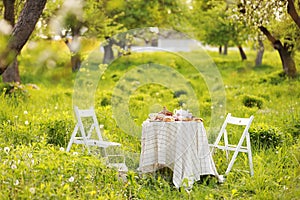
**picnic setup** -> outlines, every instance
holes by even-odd
[[[83,0],[2,0],[0,7],[0,199],[58,199],[121,200],[242,199],[300,199],[300,33],[300,0],[275,1],[263,0],[242,1],[190,0],[109,0],[105,1]]]
[[[173,171],[172,180],[173,184],[177,188],[183,187],[187,189],[192,188],[194,182],[199,181],[203,175],[213,175],[220,183],[224,183],[224,177],[218,173],[213,158],[213,154],[216,148],[226,151],[226,158],[229,159],[229,150],[234,152],[230,159],[228,166],[224,175],[226,175],[230,172],[239,153],[248,153],[250,175],[254,176],[250,138],[248,130],[255,116],[244,118],[233,117],[229,112],[213,145],[208,143],[206,132],[202,118],[196,117],[190,112],[181,108],[172,112],[164,106],[161,112],[155,113],[150,113],[148,118],[142,123],[141,149],[138,170],[140,174],[152,173],[163,167],[167,167]],[[99,124],[93,107],[86,109],[80,109],[75,105],[74,110],[77,122],[70,139],[66,152],[70,151],[72,144],[77,144],[84,145],[90,153],[90,147],[95,146],[103,149],[108,166],[116,168],[120,172],[128,172],[128,168],[126,165],[124,155],[121,162],[115,163],[109,161],[109,157],[122,157],[122,154],[116,155],[110,155],[105,151],[109,147],[121,147],[120,143],[103,140],[101,133]],[[233,145],[228,143],[229,134],[226,129],[227,124],[232,124],[245,127],[237,144]],[[92,122],[86,130],[81,118],[91,118]],[[91,137],[94,130],[96,133],[96,138]],[[246,146],[243,145],[245,141]]]

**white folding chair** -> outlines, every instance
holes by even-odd
[[[231,112],[230,114],[229,112],[223,124],[214,144],[210,145],[212,148],[211,153],[213,153],[215,148],[221,149],[226,151],[226,156],[228,161],[229,159],[229,155],[228,151],[234,151],[234,153],[230,161],[226,171],[225,174],[226,175],[230,172],[239,152],[247,153],[248,154],[248,158],[250,170],[250,175],[252,176],[254,175],[252,157],[250,138],[250,135],[248,131],[252,122],[254,118],[254,116],[250,116],[249,118],[240,118],[231,116]],[[245,126],[241,137],[237,145],[229,144],[228,141],[228,134],[226,128],[228,124],[238,125],[241,126]],[[220,144],[220,142],[223,135],[224,140],[224,144]],[[246,138],[246,146],[243,146],[244,141]]]
[[[121,146],[121,144],[116,142],[104,141],[102,137],[100,128],[93,106],[88,109],[80,109],[76,106],[74,106],[75,115],[77,120],[77,123],[72,134],[66,150],[68,152],[69,152],[73,143],[76,144],[80,144],[85,145],[85,146],[90,154],[90,147],[93,146],[99,147],[104,149],[104,157],[106,157],[108,161],[109,165],[118,168],[120,171],[121,167],[123,172],[125,167],[127,168],[125,164],[125,157],[120,155],[108,155],[106,151],[106,148],[111,147],[117,147]],[[118,156],[123,157],[123,162],[119,163],[109,163],[109,157],[116,157]],[[89,123],[87,128],[87,134],[82,119],[84,118],[89,118],[91,119],[91,123]],[[92,134],[94,130],[96,133],[96,137],[92,137]]]

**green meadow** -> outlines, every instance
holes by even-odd
[[[121,143],[129,170],[126,179],[122,179],[116,170],[107,167],[103,158],[97,154],[89,154],[81,145],[73,145],[70,152],[65,151],[76,122],[73,113],[73,95],[77,74],[72,73],[69,65],[70,55],[63,43],[46,41],[48,42],[29,43],[19,57],[19,61],[22,84],[0,84],[0,99],[1,104],[0,117],[0,199],[298,199],[300,195],[300,78],[290,79],[283,75],[279,56],[276,51],[268,50],[264,53],[263,65],[254,67],[255,50],[246,51],[248,59],[241,62],[238,51],[229,51],[228,56],[220,55],[216,52],[207,52],[215,64],[221,76],[226,99],[224,104],[215,104],[211,101],[210,90],[203,76],[189,63],[184,58],[172,53],[145,52],[136,53],[116,59],[100,77],[94,100],[94,105],[99,123],[104,125],[103,136],[108,140]],[[200,109],[195,114],[203,119],[209,136],[212,141],[214,129],[209,127],[215,120],[222,121],[228,112],[235,116],[246,117],[254,114],[254,120],[250,129],[254,168],[254,177],[243,171],[248,168],[246,156],[241,153],[224,183],[218,183],[215,177],[205,177],[200,181],[195,183],[191,191],[187,191],[182,188],[176,189],[172,183],[169,172],[162,172],[141,176],[137,170],[139,162],[141,125],[150,112],[159,111],[163,105],[172,111],[181,107],[190,109],[197,104]],[[153,66],[157,64],[167,67],[175,80],[170,79],[172,87],[157,83],[155,76],[148,73],[147,80],[152,83],[135,86],[140,81],[141,73],[139,66]],[[134,134],[128,134],[122,130],[113,115],[118,114],[113,111],[114,105],[128,106],[130,118],[135,124]],[[213,156],[219,174],[225,173],[227,165],[225,154],[219,151]],[[93,42],[85,42],[82,55],[85,59],[97,45]],[[128,94],[128,101],[124,102],[117,97],[134,86],[135,90]],[[217,119],[211,117],[217,107],[221,107],[226,111]],[[186,83],[192,87],[195,98],[190,102],[190,94],[184,90]],[[200,62],[199,52],[181,53]],[[299,55],[295,55],[298,71],[300,68]],[[235,135],[232,140],[236,142],[239,138]],[[240,131],[232,127],[233,132]],[[153,74],[160,72],[155,70]]]

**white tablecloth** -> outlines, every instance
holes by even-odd
[[[214,175],[219,178],[215,165],[210,153],[205,129],[202,122],[185,122],[181,121],[171,122],[153,122],[145,121],[142,125],[142,135],[141,144],[142,142],[139,169],[142,173],[153,172],[162,167],[168,167],[173,170],[173,183],[178,189],[180,186],[191,187],[194,181],[200,180],[200,175]]]

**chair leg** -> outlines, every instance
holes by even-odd
[[[228,147],[228,138],[226,129],[224,129],[224,142],[225,146],[226,150],[225,148],[226,154],[227,163],[229,160],[229,150],[227,149]]]
[[[248,153],[248,158],[250,170],[250,175],[253,176],[254,176],[253,164],[252,157],[251,145],[250,140],[250,136],[248,132],[246,138]]]
[[[238,154],[243,142],[245,138],[245,134],[244,133],[240,140],[236,148],[231,160],[225,173],[226,176],[230,171],[233,165]]]
[[[238,151],[235,151],[233,156],[231,160],[225,173],[226,176],[229,172],[230,172],[233,165],[238,154]]]
[[[77,123],[72,134],[69,142],[67,147],[66,151],[69,152],[73,143],[73,142],[78,130],[78,125]]]

